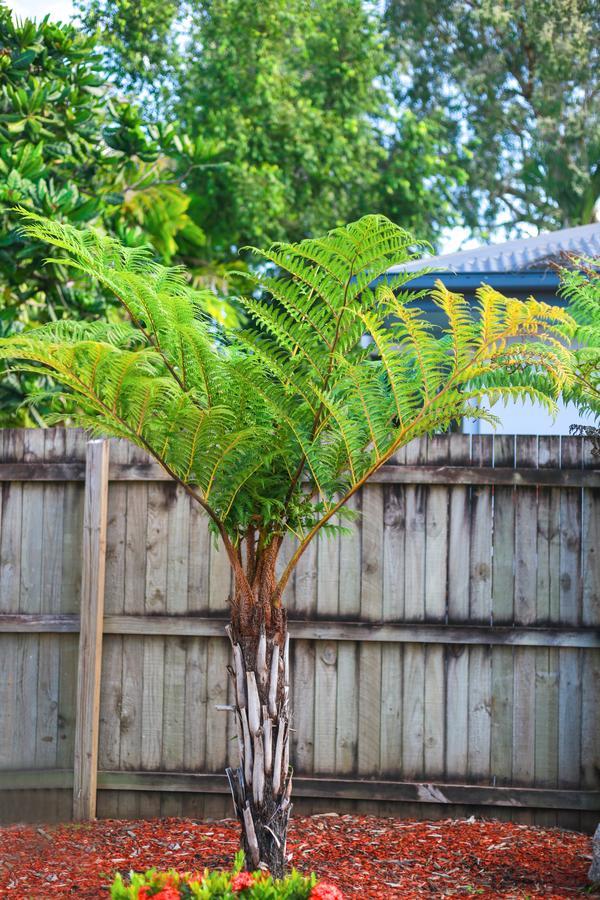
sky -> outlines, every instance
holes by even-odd
[[[74,12],[74,6],[71,0],[7,0],[6,5],[19,16],[31,18],[42,18],[49,13],[54,20],[67,20]]]

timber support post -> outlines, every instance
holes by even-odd
[[[87,443],[85,483],[79,652],[78,657],[73,796],[73,820],[78,821],[93,819],[96,814],[96,801],[98,762],[99,715],[105,576],[109,467],[109,442],[105,440],[93,440]]]

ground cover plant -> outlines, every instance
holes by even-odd
[[[524,900],[528,897],[569,898],[584,895],[591,856],[591,837],[580,833],[506,822],[457,819],[432,822],[418,822],[353,814],[293,817],[289,832],[294,865],[302,872],[315,872],[321,889],[324,883],[335,885],[345,897],[378,900],[384,898],[457,897],[505,898]],[[128,882],[130,870],[142,872],[151,867],[166,871],[175,868],[181,873],[228,868],[238,843],[238,827],[233,820],[205,823],[189,819],[161,819],[140,821],[101,820],[83,825],[17,826],[0,829],[0,888],[1,896],[47,898],[74,896],[91,900],[109,896],[116,871]],[[240,892],[233,896],[243,898],[249,895]]]
[[[163,872],[152,869],[144,873],[132,873],[125,879],[118,873],[111,887],[111,900],[148,900],[151,896],[161,900],[177,900],[181,897],[202,900],[217,898],[228,900],[238,895],[256,900],[342,900],[343,894],[334,886],[321,881],[318,886],[315,875],[304,876],[294,871],[282,879],[273,879],[267,872],[243,872],[244,856],[241,850],[236,856],[235,866],[232,871],[205,871],[197,873],[180,874],[173,869]]]
[[[61,321],[0,342],[0,358],[10,359],[19,370],[49,373],[64,387],[57,415],[98,434],[127,438],[151,454],[206,512],[216,537],[225,548],[233,574],[230,627],[239,766],[227,770],[248,868],[266,867],[276,878],[283,874],[287,860],[286,837],[291,807],[289,649],[284,590],[298,560],[315,537],[343,527],[344,504],[398,449],[420,435],[444,429],[465,415],[492,418],[486,406],[504,398],[535,398],[549,408],[571,376],[571,353],[566,347],[575,325],[566,311],[537,302],[512,300],[485,286],[478,291],[477,310],[439,284],[432,297],[448,322],[438,334],[403,286],[415,273],[386,276],[389,267],[412,259],[419,250],[411,235],[382,216],[369,216],[321,237],[296,244],[276,244],[259,254],[261,275],[249,278],[248,295],[239,299],[248,319],[242,327],[219,326],[205,315],[205,295],[191,289],[179,271],[158,266],[145,252],[124,247],[110,238],[28,215],[26,233],[60,248],[73,265],[115,293],[130,317],[122,324]],[[275,567],[286,535],[296,546],[280,576]]]

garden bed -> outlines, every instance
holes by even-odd
[[[454,896],[523,898],[530,897],[561,898],[574,896],[584,889],[591,856],[591,839],[583,834],[494,821],[448,820],[437,822],[412,822],[368,816],[328,815],[294,818],[289,832],[293,863],[301,872],[312,872],[341,888],[346,896],[364,898]],[[153,866],[195,872],[208,867],[230,867],[238,844],[238,827],[232,820],[203,824],[190,819],[168,818],[145,821],[104,820],[82,825],[40,826],[17,826],[0,829],[0,896],[23,898],[69,897],[94,898],[109,897],[108,887],[116,872],[141,871]]]

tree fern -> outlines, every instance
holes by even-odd
[[[144,251],[125,249],[113,240],[29,215],[23,225],[29,234],[63,249],[70,263],[116,294],[128,315],[128,322],[116,325],[60,322],[0,342],[0,356],[20,370],[50,373],[64,387],[59,414],[97,433],[127,438],[149,452],[206,511],[224,544],[235,576],[231,602],[240,769],[227,770],[249,862],[282,872],[292,777],[287,764],[290,721],[286,615],[281,602],[285,585],[308,543],[319,533],[343,530],[344,504],[397,449],[419,435],[441,429],[465,415],[494,419],[488,407],[501,399],[528,398],[543,401],[550,409],[571,378],[570,340],[575,324],[565,311],[533,301],[518,302],[482,286],[476,309],[438,283],[433,298],[447,320],[442,335],[436,333],[404,284],[415,274],[386,276],[389,267],[411,260],[420,249],[408,233],[381,216],[371,216],[300,244],[278,244],[257,255],[267,275],[250,281],[248,296],[240,299],[248,318],[243,328],[217,325],[205,316],[206,298],[189,287],[179,270],[157,266]],[[297,548],[280,577],[276,577],[276,560],[286,532],[294,536]],[[263,741],[269,733],[277,743],[276,764],[259,772]],[[263,725],[249,737],[246,709],[251,702]]]

